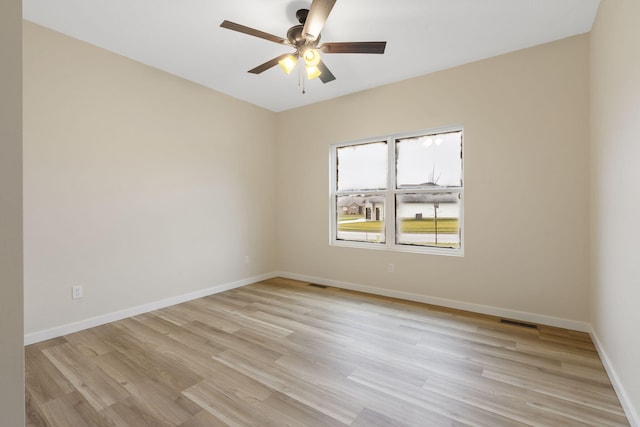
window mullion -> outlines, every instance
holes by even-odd
[[[396,175],[396,155],[395,140],[393,137],[389,137],[387,141],[388,147],[388,166],[387,189],[385,197],[386,223],[386,242],[387,246],[395,246],[396,242],[395,238],[396,234],[396,218],[395,199]]]

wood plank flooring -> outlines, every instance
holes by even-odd
[[[32,426],[503,426],[629,426],[588,334],[542,326],[533,330],[500,323],[497,318],[331,288],[325,289],[286,279],[273,279],[25,347],[27,425]]]

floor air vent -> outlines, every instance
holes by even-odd
[[[501,323],[515,326],[532,329],[538,329],[538,325],[529,323],[512,320],[506,319],[501,319],[500,322]]]
[[[328,288],[328,286],[319,284],[311,283],[309,283],[308,286],[324,289]]]

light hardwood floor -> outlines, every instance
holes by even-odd
[[[543,326],[533,329],[503,324],[497,318],[331,288],[325,289],[285,279],[274,279],[145,314],[26,347],[26,397],[28,426],[390,426],[579,426],[629,426],[588,334]]]

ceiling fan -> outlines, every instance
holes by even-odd
[[[364,42],[333,42],[320,44],[321,32],[336,0],[313,0],[309,9],[301,9],[296,12],[296,17],[300,24],[292,27],[288,30],[286,39],[252,28],[226,20],[221,23],[221,27],[253,36],[294,48],[296,52],[281,55],[266,62],[248,71],[250,73],[259,74],[279,64],[287,74],[291,73],[299,59],[303,59],[308,80],[318,77],[324,83],[328,83],[336,78],[321,59],[319,51],[326,53],[352,53],[383,54],[386,47],[386,41]]]

